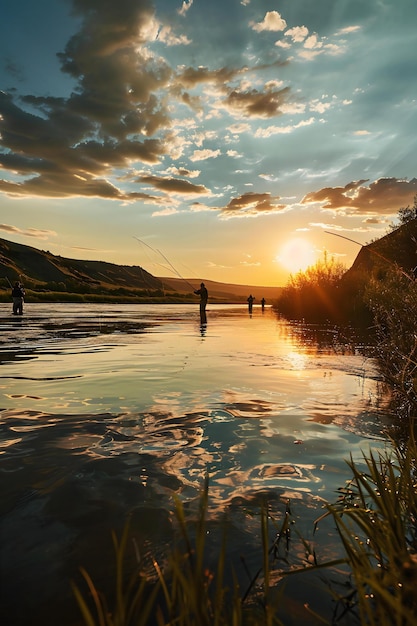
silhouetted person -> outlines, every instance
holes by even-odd
[[[207,320],[206,315],[206,307],[208,299],[208,293],[207,288],[206,288],[204,283],[202,282],[200,286],[200,289],[194,291],[195,295],[200,295],[200,320],[201,324],[206,324]]]
[[[252,296],[252,294],[250,294],[250,295],[247,299],[248,305],[249,313],[252,313],[253,305],[253,303],[255,299],[256,298]]]
[[[264,310],[266,301],[264,297],[263,297],[261,301],[261,305],[262,311]]]
[[[13,309],[13,315],[23,315],[23,306],[25,291],[23,287],[19,281],[16,281],[12,289]]]

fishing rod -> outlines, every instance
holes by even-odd
[[[388,259],[378,252],[372,248],[368,248],[370,252],[378,256],[390,265],[395,266],[395,268],[409,280],[413,281],[413,277],[412,277],[399,266],[395,264],[389,259]],[[348,237],[341,235],[337,233],[333,233],[328,231],[323,231],[327,234],[339,237],[346,240],[356,244],[362,248],[366,247],[364,245]]]
[[[191,283],[182,277],[182,276],[175,268],[172,264],[166,257],[163,253],[158,250],[157,250],[168,263],[173,270],[178,276],[178,277],[191,287],[194,291],[195,288]]]
[[[141,265],[139,265],[140,272],[143,281],[146,286],[146,290],[148,293],[148,295],[151,299],[151,295],[148,286],[152,289],[155,289],[155,285],[153,285],[148,281],[150,280],[145,277],[144,271]],[[138,242],[142,243],[149,248],[148,244],[134,236],[133,237],[138,240]],[[165,298],[165,286],[163,282],[161,281],[162,288],[162,292]]]
[[[178,271],[163,253],[158,249],[156,249],[151,246],[137,237],[138,236],[134,236],[135,239],[146,246],[147,247],[154,252],[158,253],[168,264],[177,276],[187,284],[190,286],[193,291],[195,290],[195,286],[194,286],[181,275]],[[159,263],[156,263],[165,269],[166,270],[167,268],[163,265]]]

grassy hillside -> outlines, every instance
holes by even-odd
[[[138,266],[122,266],[104,262],[77,260],[56,256],[47,251],[42,251],[35,248],[0,239],[0,272],[3,279],[7,277],[12,282],[19,279],[27,286],[37,287],[44,287],[52,283],[61,283],[62,290],[66,287],[74,287],[73,283],[93,287],[109,288],[122,286],[139,289],[162,289],[162,282]]]
[[[372,275],[383,277],[386,272],[395,265],[407,273],[412,274],[413,268],[417,266],[417,220],[413,219],[377,240],[361,248],[352,266],[345,275],[346,279],[350,279],[352,276],[361,275],[365,277]]]

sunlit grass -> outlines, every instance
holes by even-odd
[[[345,550],[355,583],[356,600],[360,616],[361,623],[382,626],[395,624],[402,625],[415,624],[417,617],[417,478],[416,469],[417,449],[415,441],[411,440],[405,451],[396,448],[391,452],[370,453],[364,456],[366,470],[360,470],[352,460],[348,463],[352,473],[352,478],[346,487],[340,490],[340,498],[336,504],[328,506],[328,514],[332,515]]]

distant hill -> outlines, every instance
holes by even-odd
[[[55,299],[66,294],[80,294],[94,296],[97,301],[102,297],[111,297],[121,301],[131,301],[136,298],[164,298],[169,297],[171,302],[175,296],[181,300],[188,299],[195,300],[192,287],[198,288],[201,279],[158,278],[139,266],[118,265],[101,261],[77,260],[63,257],[29,246],[8,241],[0,238],[0,287],[8,292],[2,299],[9,298],[10,283],[20,279],[24,284],[27,292],[32,291],[32,298],[37,294],[43,294],[43,301],[50,297]],[[204,279],[211,297],[223,301],[243,301],[252,293],[259,301],[263,296],[270,302],[278,297],[281,288],[261,287],[220,283]]]
[[[278,298],[282,290],[282,287],[255,286],[224,283],[203,279],[203,281],[208,290],[209,294],[218,298],[231,299],[239,298],[245,300],[251,294],[256,298],[255,303],[264,297],[269,303]],[[160,277],[163,283],[179,293],[189,292],[192,286],[197,290],[202,279],[190,278],[185,279],[165,277]]]

